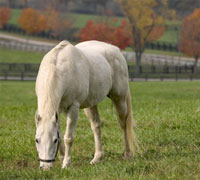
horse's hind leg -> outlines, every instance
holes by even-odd
[[[90,164],[94,164],[100,161],[103,157],[103,153],[101,139],[101,122],[100,120],[97,106],[93,106],[95,107],[89,108],[84,109],[84,111],[90,122],[92,131],[93,131],[95,143],[95,154],[93,159],[90,163]]]
[[[119,97],[115,98],[117,97],[113,98],[111,98],[112,101],[114,105],[117,112],[118,116],[119,123],[123,131],[124,137],[124,155],[125,157],[129,157],[131,154],[131,149],[129,141],[129,137],[128,137],[129,135],[127,133],[127,125],[126,121],[128,110],[127,104],[126,102],[126,98]]]

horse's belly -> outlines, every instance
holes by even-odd
[[[93,72],[92,70],[90,76],[89,91],[88,96],[82,104],[81,102],[81,108],[85,108],[95,106],[107,96],[109,92],[112,87],[112,71],[110,66],[106,60],[105,61],[101,61],[99,64],[97,61],[93,65]]]

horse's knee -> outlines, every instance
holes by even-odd
[[[91,127],[93,131],[99,130],[101,127],[101,123],[99,122],[92,122]]]
[[[72,145],[73,143],[73,138],[71,137],[69,138],[64,138],[64,141],[65,145]]]

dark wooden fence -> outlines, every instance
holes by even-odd
[[[134,65],[130,65],[128,66],[129,72],[129,76],[132,81],[140,79],[141,80],[147,80],[145,81],[152,80],[182,80],[180,79],[187,80],[200,79],[200,67],[199,67],[195,69],[194,66],[190,66],[186,65],[178,66],[162,65],[164,66],[154,65],[142,65],[140,68],[140,73],[138,74],[135,73],[135,67]],[[35,80],[39,68],[39,64],[19,63],[0,63],[0,79],[3,80]]]

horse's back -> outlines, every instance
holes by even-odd
[[[98,41],[85,41],[87,42],[83,42],[76,45],[76,47],[82,51],[85,55],[90,57],[94,56],[102,56],[104,60],[106,60],[108,63],[110,67],[112,74],[112,86],[110,90],[109,94],[115,96],[126,96],[127,94],[129,85],[128,84],[128,70],[126,61],[119,49],[119,48],[110,44]]]

